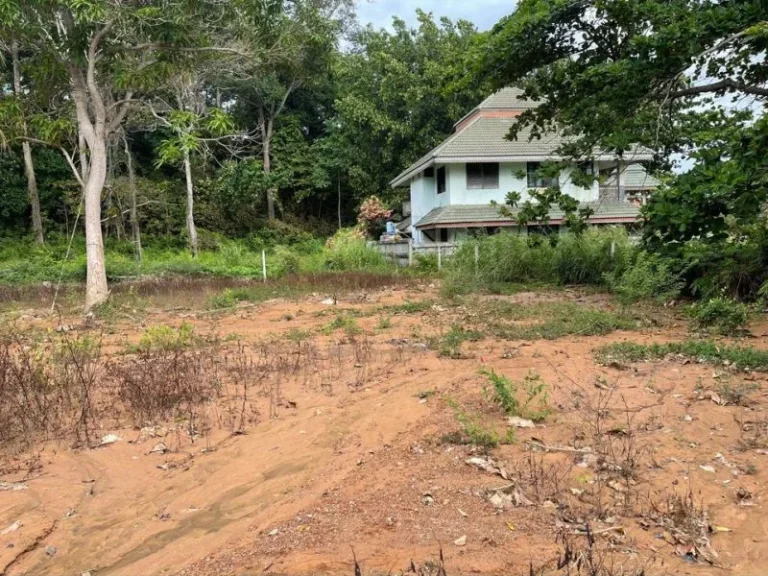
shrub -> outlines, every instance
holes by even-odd
[[[705,362],[713,364],[726,364],[734,369],[768,371],[768,351],[758,349],[750,347],[734,347],[722,345],[706,340],[688,340],[683,342],[675,343],[645,345],[629,342],[618,342],[598,348],[594,351],[596,362],[603,364],[609,364],[613,362],[636,362],[655,359],[662,359],[669,355],[680,355],[701,362]]]
[[[750,311],[749,306],[727,298],[719,297],[704,302],[691,305],[690,314],[693,321],[694,327],[722,335],[732,335],[745,331],[749,319]]]
[[[448,332],[438,339],[434,343],[439,350],[439,355],[442,357],[454,358],[455,359],[462,358],[462,347],[464,342],[469,341],[478,341],[483,338],[483,334],[479,331],[467,330],[457,324],[453,324]]]
[[[478,290],[487,290],[490,286],[500,291],[500,286],[509,283],[539,283],[560,285],[573,284],[604,285],[606,274],[624,269],[632,251],[632,247],[626,232],[620,229],[597,230],[593,229],[580,236],[567,233],[551,237],[549,241],[543,241],[538,237],[506,232],[465,242],[458,248],[446,268],[444,288],[448,296]],[[475,259],[475,247],[480,258]]]
[[[639,251],[630,265],[624,270],[615,270],[604,275],[605,280],[611,291],[615,293],[623,305],[628,305],[643,300],[652,300],[662,304],[678,298],[685,284],[681,279],[682,275],[679,271],[675,271],[672,263],[645,251]]]

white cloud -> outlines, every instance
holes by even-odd
[[[418,7],[427,12],[432,12],[436,18],[447,16],[453,20],[464,19],[474,23],[481,29],[489,29],[502,17],[511,13],[517,3],[513,0],[376,0],[359,0],[357,11],[360,22],[364,25],[370,23],[377,27],[390,27],[394,15],[413,25],[416,21],[416,11]]]

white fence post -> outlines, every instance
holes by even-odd
[[[616,245],[616,242],[614,241],[612,241],[610,251],[610,255],[613,260],[615,256]]]
[[[413,240],[409,238],[408,245],[409,250],[408,253],[408,263],[409,267],[413,267]]]
[[[479,272],[479,245],[475,243],[474,250],[474,254],[475,272],[476,276]]]
[[[438,270],[441,270],[442,266],[442,246],[438,246],[437,249],[437,256]]]
[[[262,249],[262,260],[263,276],[263,280],[266,284],[267,280],[267,274],[266,255],[266,251]]]

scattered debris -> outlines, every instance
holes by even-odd
[[[466,464],[476,467],[489,473],[499,475],[505,480],[509,480],[509,476],[505,469],[490,458],[473,457],[466,460]]]
[[[150,451],[150,454],[165,454],[168,450],[168,448],[166,444],[162,442],[158,442]]]
[[[533,421],[515,416],[508,418],[507,423],[508,426],[518,428],[534,428],[537,426]]]
[[[716,473],[716,469],[713,466],[709,465],[700,465],[700,469],[701,469],[706,472],[711,473]]]
[[[468,536],[464,535],[454,541],[454,544],[459,547],[464,546],[466,545],[467,541],[467,537]]]
[[[121,438],[115,434],[108,434],[103,436],[100,443],[99,442],[98,447],[101,447],[113,444],[121,440]]]
[[[9,526],[1,531],[0,530],[0,535],[6,535],[16,531],[22,527],[23,525],[20,521],[16,521]]]
[[[426,506],[430,506],[435,503],[433,502],[435,501],[433,495],[429,493],[425,493],[422,497],[422,503]]]
[[[279,536],[279,529],[277,528],[275,528],[269,532],[268,535],[270,537],[276,537],[278,534]]]
[[[468,517],[469,515],[461,509],[457,509],[458,513],[463,517]]]
[[[0,491],[16,491],[27,490],[28,488],[27,484],[22,482],[10,482],[12,483],[4,482],[0,482]]]
[[[55,556],[57,552],[57,548],[54,545],[50,545],[46,547],[45,552],[47,556],[51,558]]]

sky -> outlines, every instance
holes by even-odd
[[[364,25],[370,23],[377,27],[388,27],[391,23],[393,16],[398,16],[410,24],[414,24],[416,20],[416,9],[420,8],[426,12],[432,12],[436,18],[446,16],[453,20],[464,19],[475,23],[479,29],[484,30],[490,29],[500,18],[511,13],[516,5],[515,0],[358,0],[357,12],[359,21]]]

